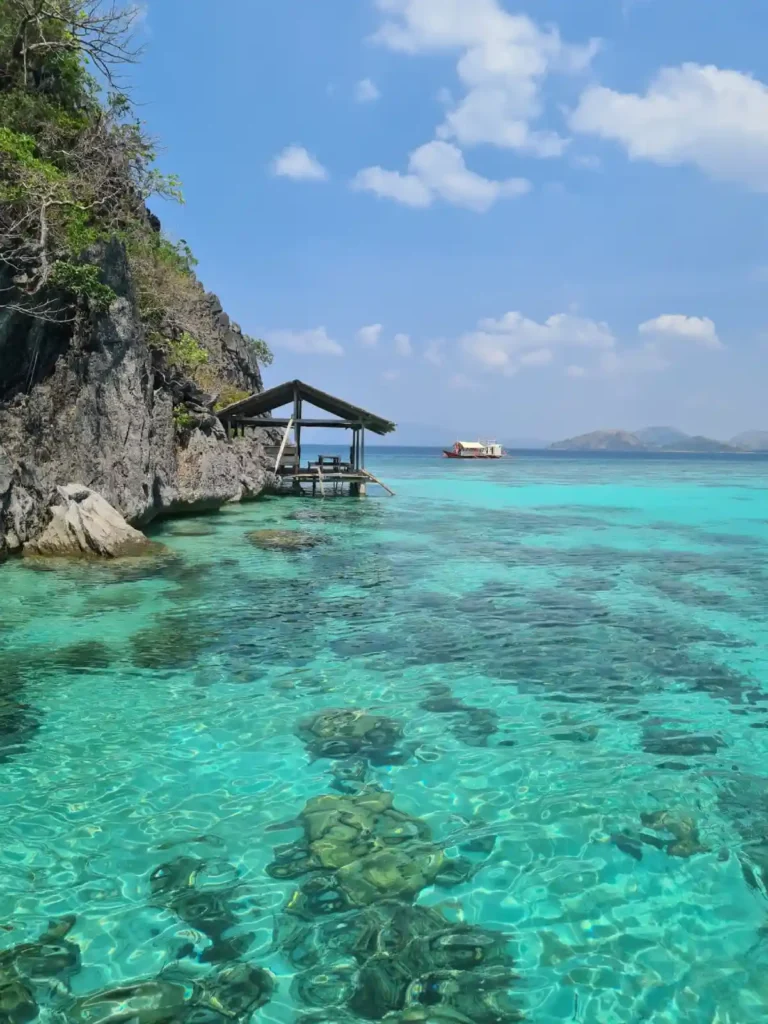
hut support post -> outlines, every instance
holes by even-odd
[[[279,469],[290,432],[293,421],[292,417],[288,423],[280,446],[275,464],[274,472],[277,474]]]
[[[301,471],[301,431],[302,401],[298,387],[294,387],[294,413],[293,418],[295,425],[296,451],[296,471]],[[293,490],[297,491],[301,491],[301,484],[299,480],[294,480]]]

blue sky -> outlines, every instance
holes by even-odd
[[[186,0],[183,19],[176,4],[151,0],[143,24],[147,53],[133,77],[142,115],[162,143],[161,164],[183,178],[187,204],[157,209],[169,234],[189,241],[200,260],[199,275],[246,331],[269,339],[276,355],[266,383],[300,376],[399,421],[445,426],[448,432],[556,438],[602,427],[667,423],[720,437],[768,424],[766,405],[768,328],[768,10],[752,0],[296,0],[228,0],[226,17],[212,18],[210,3]]]

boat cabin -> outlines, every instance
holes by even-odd
[[[504,454],[502,445],[495,442],[461,441],[456,441],[452,449],[448,449],[444,450],[444,455],[449,458],[462,458],[489,459],[502,458]]]

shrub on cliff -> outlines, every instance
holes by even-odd
[[[155,169],[155,147],[115,79],[120,67],[139,57],[131,38],[134,9],[98,0],[4,0],[0,5],[0,307],[48,320],[69,321],[90,310],[106,308],[114,297],[95,259],[99,244],[117,236],[125,245],[141,315],[151,344],[166,353],[167,361],[195,377],[208,362],[200,353],[216,349],[217,330],[203,291],[194,274],[194,257],[184,242],[172,245],[144,204],[152,195],[181,200],[179,181]],[[272,359],[266,344],[252,339],[253,352],[264,364]]]

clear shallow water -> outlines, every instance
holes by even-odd
[[[296,729],[325,708],[363,708],[403,723],[400,755],[367,766],[366,785],[393,793],[395,807],[427,824],[450,860],[473,835],[497,837],[471,856],[473,875],[450,888],[427,884],[415,900],[446,916],[507,934],[516,965],[515,1000],[531,1022],[753,1024],[768,1015],[768,919],[763,870],[768,882],[768,461],[760,458],[629,458],[526,455],[502,463],[454,464],[430,452],[369,450],[369,467],[397,490],[396,499],[275,499],[160,525],[153,534],[178,556],[154,568],[99,567],[41,571],[13,561],[0,569],[0,790],[5,826],[0,852],[0,947],[36,939],[51,918],[77,915],[69,938],[81,948],[81,967],[67,978],[73,997],[179,966],[193,982],[206,980],[212,939],[153,892],[152,875],[161,864],[195,863],[194,887],[219,898],[231,954],[273,971],[278,988],[257,1019],[290,1023],[309,1010],[292,949],[284,940],[285,907],[306,877],[285,881],[266,872],[278,846],[301,839],[301,829],[270,829],[297,816],[312,797],[357,789],[332,773],[337,761],[311,755]],[[246,540],[247,531],[278,528],[317,535],[324,543],[302,552],[261,551]],[[37,981],[34,993],[46,1018],[72,999]],[[317,1020],[356,1020],[335,1010]]]

